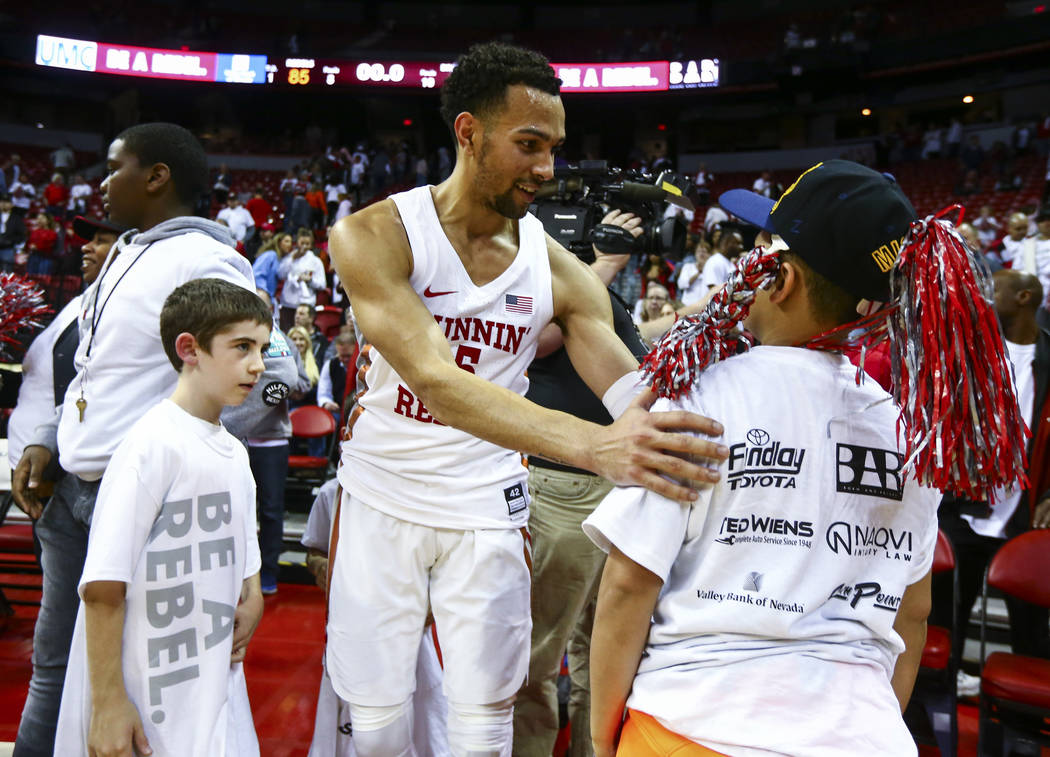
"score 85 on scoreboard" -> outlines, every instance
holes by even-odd
[[[352,87],[373,86],[426,89],[438,88],[454,67],[455,63],[419,62],[326,60],[310,58],[286,58],[280,63],[269,63],[266,67],[268,83],[299,87],[321,88],[336,86]]]

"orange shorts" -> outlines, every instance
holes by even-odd
[[[719,753],[711,750],[665,728],[654,718],[644,712],[628,709],[627,719],[623,727],[617,751],[617,757],[727,757]]]

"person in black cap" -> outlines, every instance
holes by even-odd
[[[679,502],[636,488],[614,490],[582,527],[607,554],[591,644],[592,728],[596,757],[658,755],[915,755],[916,748],[901,715],[911,693],[923,648],[941,487],[978,489],[993,485],[987,457],[1001,454],[1012,474],[1023,459],[1023,425],[1003,381],[1009,379],[998,329],[982,341],[974,322],[993,318],[973,256],[945,221],[921,220],[892,178],[847,161],[834,160],[811,167],[776,201],[737,189],[719,198],[724,209],[760,227],[771,237],[771,246],[750,252],[701,317],[681,319],[643,365],[663,409],[688,410],[722,418],[730,458],[720,466],[721,481],[694,502]],[[965,428],[961,419],[985,412],[954,396],[952,410],[923,426],[932,403],[923,386],[938,385],[923,363],[954,381],[958,364],[982,359],[991,377],[980,385],[982,399],[1001,403],[1001,434]],[[908,409],[899,441],[897,407],[888,393],[858,371],[841,353],[859,340],[870,342],[888,329],[894,358],[895,396]],[[947,465],[957,445],[978,439],[988,454],[962,470]],[[751,340],[735,335],[741,321],[762,344],[733,358]],[[945,315],[938,280],[960,304]],[[962,343],[956,351],[933,352],[954,333]]]
[[[78,342],[77,318],[81,304],[81,294],[68,302],[45,329],[35,337],[24,358],[17,403],[9,420],[8,433],[8,459],[12,470],[16,467],[27,442],[38,425],[51,417],[75,374],[74,356]],[[82,248],[81,270],[85,287],[93,283],[97,277],[119,235],[127,229],[107,220],[100,221],[77,217],[74,221],[74,230],[78,237],[87,241]]]

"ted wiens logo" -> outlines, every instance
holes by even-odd
[[[872,600],[874,608],[894,612],[899,608],[902,598],[901,596],[882,592],[881,584],[877,582],[859,582],[855,584],[841,584],[835,588],[829,596],[829,599],[836,599],[848,601],[851,608],[855,609],[862,600]]]
[[[723,516],[719,531],[719,538],[714,539],[716,543],[732,546],[739,543],[761,543],[786,546],[812,547],[813,522],[763,516],[752,513],[741,517]]]
[[[853,524],[842,521],[837,521],[829,526],[826,532],[826,543],[833,553],[851,556],[882,556],[887,559],[900,560],[908,562],[912,561],[913,535],[911,531],[878,526]]]
[[[836,446],[836,487],[838,492],[861,494],[901,501],[903,496],[903,482],[902,478],[903,458],[894,451],[849,444],[839,443]]]
[[[769,433],[762,429],[754,428],[748,431],[746,435],[747,442],[736,443],[730,446],[728,482],[731,490],[753,487],[796,488],[796,476],[800,473],[805,453],[804,449],[782,446],[779,441],[772,441]]]

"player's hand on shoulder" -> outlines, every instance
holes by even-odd
[[[642,486],[671,499],[689,502],[697,498],[696,491],[718,481],[721,477],[716,467],[728,457],[728,450],[723,444],[702,437],[720,436],[723,427],[714,420],[686,411],[648,412],[657,396],[648,390],[636,397],[625,412],[611,425],[600,428],[592,452],[595,472],[619,485]]]
[[[88,754],[92,757],[136,757],[136,755],[151,755],[152,751],[147,738],[138,711],[125,694],[108,702],[96,703],[92,709],[88,739]]]

